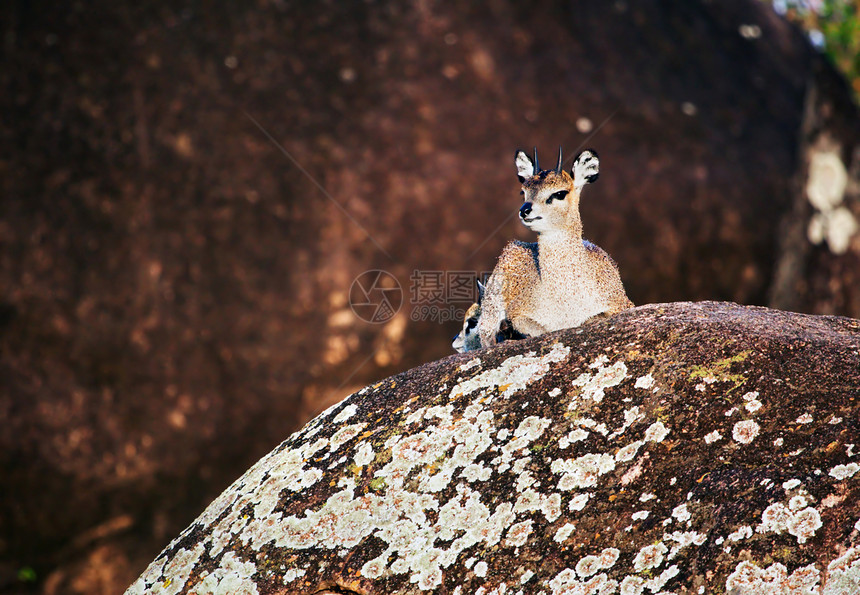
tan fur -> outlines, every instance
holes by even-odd
[[[508,317],[516,331],[531,336],[565,328],[578,326],[590,318],[600,315],[610,315],[633,306],[624,289],[617,266],[606,252],[582,238],[582,226],[579,209],[580,193],[585,184],[597,177],[598,160],[593,152],[585,151],[577,158],[572,169],[573,177],[565,171],[541,171],[535,174],[525,166],[532,162],[521,152],[517,154],[516,162],[521,180],[525,202],[521,211],[521,221],[539,234],[537,244],[511,242],[505,247],[488,282],[478,327],[482,348],[496,343],[496,332],[502,320]],[[554,198],[548,205],[545,200],[559,192],[567,192],[563,199]],[[529,206],[530,210],[523,216],[523,209]]]

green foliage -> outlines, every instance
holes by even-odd
[[[860,0],[769,0],[778,12],[784,13],[787,18],[803,27],[809,34],[812,41],[822,49],[844,75],[852,87],[856,99],[860,99]]]
[[[37,575],[35,571],[32,567],[26,566],[19,569],[17,575],[19,581],[27,583],[34,583],[37,579]]]
[[[822,4],[822,8],[818,20],[819,29],[825,37],[825,50],[837,66],[846,76],[851,84],[856,96],[860,95],[860,1],[840,0],[825,0]]]

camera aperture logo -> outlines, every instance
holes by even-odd
[[[393,275],[383,270],[368,270],[356,277],[350,288],[349,297],[350,306],[354,314],[361,319],[369,323],[378,324],[386,323],[394,317],[401,308],[403,300],[403,293],[399,282]]]

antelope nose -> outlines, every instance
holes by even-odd
[[[520,207],[519,214],[521,218],[526,218],[531,213],[532,209],[532,203],[526,202]]]

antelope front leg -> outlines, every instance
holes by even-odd
[[[515,330],[523,334],[524,335],[532,337],[541,335],[549,332],[549,329],[527,316],[519,316],[512,320],[513,325]]]
[[[507,316],[504,301],[500,289],[502,284],[498,278],[494,275],[487,284],[481,305],[481,314],[478,324],[478,332],[482,348],[491,347],[497,343],[497,334],[500,326]]]

